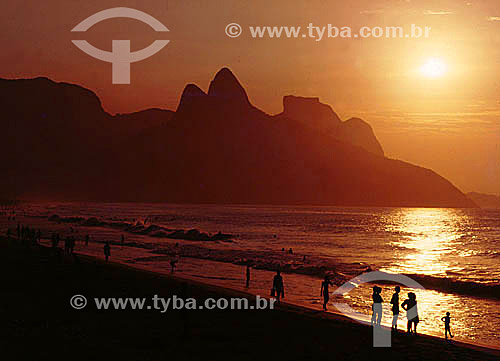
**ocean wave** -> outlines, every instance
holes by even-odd
[[[479,297],[486,298],[500,299],[500,282],[490,282],[486,283],[470,281],[459,280],[451,278],[426,275],[412,274],[407,274],[407,276],[418,282],[423,286],[427,288],[450,293],[462,294]]]
[[[195,241],[222,242],[233,242],[234,235],[226,234],[219,232],[213,235],[202,232],[196,229],[185,230],[171,229],[161,226],[153,224],[147,225],[140,222],[133,223],[124,221],[106,221],[93,217],[88,218],[80,217],[61,217],[57,214],[47,217],[49,221],[60,223],[70,223],[88,227],[109,227],[121,230],[125,232],[141,235],[145,235],[153,237],[174,239]]]
[[[304,275],[319,278],[329,275],[332,282],[339,286],[356,276],[374,270],[374,266],[361,262],[347,263],[335,258],[318,255],[306,255],[277,250],[259,250],[221,249],[207,248],[200,243],[175,245],[168,243],[153,243],[127,242],[127,247],[147,249],[157,255],[146,258],[137,258],[129,261],[137,263],[144,262],[150,260],[167,260],[173,257],[185,257],[242,265],[250,264],[254,268],[275,272],[278,268],[285,273]],[[136,234],[154,237],[173,239],[199,241],[212,241],[233,242],[230,238],[235,236],[221,233],[211,235],[195,230],[176,230],[153,224],[147,225],[139,222],[133,223],[122,219],[112,220],[104,220],[93,217],[88,218],[80,217],[61,217],[57,215],[49,216],[50,221],[61,223],[72,223],[89,227],[109,227]],[[485,298],[500,299],[500,282],[487,283],[462,280],[457,279],[458,275],[452,275],[452,277],[444,277],[416,274],[405,274],[409,277],[420,283],[423,287],[439,291]],[[499,252],[494,252],[490,257],[497,257]]]

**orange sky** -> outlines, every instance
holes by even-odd
[[[216,71],[224,66],[231,68],[246,88],[252,103],[271,114],[281,112],[282,95],[319,96],[322,102],[330,104],[344,120],[355,115],[371,123],[388,156],[405,160],[436,170],[464,191],[500,192],[500,0],[371,0],[331,1],[319,0],[297,1],[282,0],[264,1],[141,0],[133,1],[88,0],[84,2],[61,0],[20,0],[6,2],[0,15],[0,42],[2,46],[0,76],[8,78],[46,76],[55,80],[81,84],[95,91],[109,112],[128,112],[150,107],[175,109],[185,83],[194,82],[205,90]],[[306,26],[310,23],[317,25],[351,26],[356,29],[362,26],[408,26],[413,23],[432,27],[429,39],[327,39],[317,42],[312,39],[252,39],[247,26]],[[111,85],[111,65],[85,55],[70,42],[74,39],[85,39],[98,48],[110,51],[112,39],[130,39],[134,50],[142,49],[157,39],[169,39],[170,43],[154,57],[132,65],[131,85]],[[171,30],[165,35],[156,33],[146,25],[132,19],[113,19],[95,25],[87,33],[77,34],[69,32],[77,24],[95,12],[117,6],[133,7],[153,15]],[[429,79],[418,70],[429,58],[437,58],[446,65],[447,71],[442,77]],[[231,39],[224,34],[224,27],[231,22],[240,23],[245,31],[241,37]]]

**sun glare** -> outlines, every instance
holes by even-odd
[[[420,70],[422,74],[426,77],[431,78],[437,78],[441,77],[445,74],[447,70],[447,66],[446,65],[441,59],[435,58],[430,58],[421,66]]]

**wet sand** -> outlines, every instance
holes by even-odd
[[[443,340],[429,336],[410,337],[402,333],[393,336],[391,348],[372,348],[372,328],[361,325],[341,316],[284,304],[272,310],[169,310],[165,313],[155,310],[98,310],[91,300],[95,297],[151,297],[155,295],[166,298],[174,295],[195,298],[199,304],[208,298],[246,297],[253,301],[254,295],[198,282],[136,269],[117,263],[107,263],[89,256],[63,257],[47,248],[36,246],[29,247],[1,238],[3,292],[0,300],[1,330],[0,339],[2,359],[59,359],[63,357],[68,360],[156,360],[165,359],[190,360],[196,359],[211,360],[303,360],[307,359],[368,360],[497,360],[500,356],[498,351],[457,343],[447,343]],[[90,302],[84,310],[74,310],[68,302],[75,293],[85,295]]]

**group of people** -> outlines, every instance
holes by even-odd
[[[407,325],[407,333],[417,335],[417,326],[420,320],[419,319],[416,295],[414,292],[408,292],[408,298],[401,303],[401,308],[406,311]],[[378,286],[374,286],[372,297],[373,302],[372,307],[372,312],[371,325],[380,328],[383,314],[382,307],[383,300],[381,295],[382,289]],[[390,302],[393,316],[391,330],[396,332],[398,327],[398,320],[400,312],[400,305],[399,300],[400,286],[396,286]],[[278,304],[281,298],[284,298],[284,285],[280,270],[277,271],[274,277],[271,292],[271,297],[275,297]],[[324,279],[321,283],[320,296],[323,297],[323,310],[326,311],[330,296],[329,287],[335,285],[326,274]],[[441,319],[445,326],[445,339],[448,340],[448,336],[453,339],[450,326],[451,321],[450,312],[447,312]],[[246,287],[249,288],[250,276],[250,265],[247,265],[246,278]]]
[[[416,334],[419,321],[417,302],[415,293],[409,291],[408,298],[400,306],[406,311],[407,323],[407,334]],[[373,302],[372,309],[372,317],[371,322],[373,326],[380,326],[382,317],[382,305],[383,301],[381,294],[382,289],[374,285],[372,297]],[[400,312],[399,299],[400,287],[396,286],[390,302],[393,316],[391,329],[397,332],[397,324]]]
[[[41,233],[40,229],[37,230],[28,226],[25,226],[18,223],[16,229],[17,237],[22,243],[27,244],[36,244],[40,242],[41,238]],[[10,228],[7,231],[7,238],[10,240],[12,236],[12,232]]]
[[[407,323],[407,332],[415,334],[417,333],[417,326],[419,322],[418,309],[417,305],[416,296],[414,292],[409,292],[408,297],[400,306],[406,311]],[[391,310],[393,314],[392,325],[391,327],[393,331],[397,331],[397,323],[399,316],[400,311],[399,304],[399,300],[400,286],[396,286],[390,302],[392,306]],[[375,313],[375,304],[381,309],[376,311],[381,313],[377,318],[377,325],[380,325],[381,314],[382,310],[382,297],[380,296],[381,288],[376,285],[373,289],[374,315]],[[372,320],[373,322],[373,315]]]
[[[21,242],[31,244],[36,244],[40,243],[42,234],[40,229],[37,230],[28,226],[22,225],[18,222],[16,229],[17,237]],[[64,253],[70,255],[74,255],[74,249],[76,244],[76,240],[74,236],[67,236],[64,240]],[[61,237],[59,233],[52,233],[50,240],[52,249],[58,248],[61,240]],[[106,241],[103,248],[105,260],[108,261],[111,256],[111,248],[110,243]],[[13,235],[11,228],[7,228],[7,238],[10,240]],[[85,246],[89,246],[90,236],[86,234],[84,241]],[[124,235],[121,235],[121,245],[123,245],[125,241]],[[71,228],[69,233],[74,233],[73,227]]]
[[[417,326],[419,322],[418,308],[417,304],[416,295],[414,292],[408,292],[408,298],[401,304],[401,308],[406,311],[407,325],[407,334],[417,334]],[[383,300],[380,294],[382,290],[379,286],[373,286],[373,296],[372,294],[373,303],[372,308],[373,312],[371,321],[373,326],[380,326],[382,315],[382,304]],[[393,316],[391,329],[393,331],[397,331],[397,323],[400,311],[399,304],[399,300],[400,286],[396,286],[394,294],[392,296],[390,303],[392,305],[391,309]],[[450,312],[446,312],[446,315],[441,318],[445,325],[445,339],[448,340],[448,334],[452,339],[453,337],[450,326],[451,321]]]

